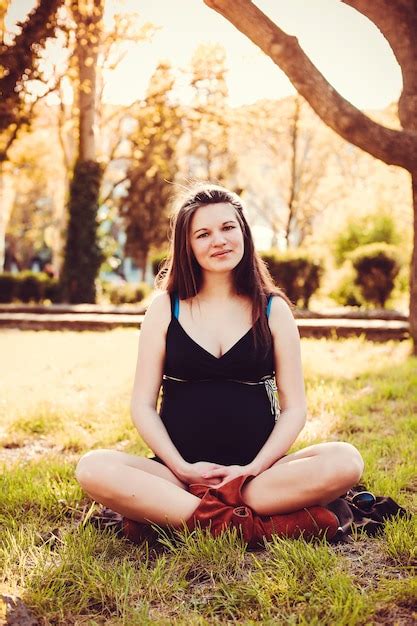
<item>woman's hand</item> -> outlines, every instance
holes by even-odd
[[[205,473],[203,475],[204,480],[220,479],[219,483],[215,485],[217,489],[221,487],[228,482],[239,476],[248,475],[256,475],[256,471],[255,473],[249,465],[241,466],[243,465],[232,465],[228,466],[221,466]]]
[[[222,472],[227,471],[228,467],[215,463],[203,461],[192,463],[185,463],[183,467],[178,471],[176,473],[179,479],[187,484],[191,484],[195,483],[204,484],[210,486],[218,486],[221,481]],[[216,471],[221,473],[212,477],[210,473]]]

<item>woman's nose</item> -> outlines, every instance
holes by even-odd
[[[213,242],[216,245],[221,245],[225,243],[226,242],[226,238],[225,233],[221,232],[214,233]]]

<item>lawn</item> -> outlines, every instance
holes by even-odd
[[[129,625],[278,624],[299,625],[413,624],[417,618],[414,607],[417,595],[417,518],[390,520],[382,537],[357,536],[345,543],[335,545],[276,539],[262,550],[250,553],[232,531],[215,540],[201,533],[180,536],[175,544],[167,539],[157,554],[142,546],[135,546],[107,531],[99,531],[91,524],[78,522],[91,503],[74,480],[74,466],[81,453],[94,447],[109,447],[139,454],[150,453],[129,421],[129,404],[135,366],[138,330],[122,329],[101,333],[0,331],[1,358],[0,363],[0,595],[0,623],[12,598],[23,615],[28,608],[41,624],[90,624]],[[417,359],[409,357],[410,342],[373,344],[362,339],[333,340],[302,340],[302,348],[309,407],[308,423],[292,450],[320,441],[343,440],[358,446],[366,462],[362,481],[377,495],[389,495],[410,512],[417,511],[416,443],[417,387]]]

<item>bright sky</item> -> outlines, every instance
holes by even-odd
[[[282,71],[251,42],[220,15],[207,7],[201,0],[107,0],[107,8],[111,10],[126,10],[138,12],[144,21],[150,21],[162,27],[154,36],[152,42],[133,47],[109,81],[104,99],[113,103],[128,103],[144,95],[148,81],[159,60],[168,59],[174,67],[186,68],[198,44],[202,42],[218,42],[225,46],[229,70],[228,82],[231,105],[248,104],[263,98],[282,98],[294,93],[294,89]],[[301,46],[321,72],[344,97],[359,108],[379,109],[398,99],[402,85],[400,69],[388,44],[376,27],[359,13],[337,0],[255,0],[255,4],[285,31],[297,37]],[[34,0],[12,0],[12,17],[21,19],[34,4]]]

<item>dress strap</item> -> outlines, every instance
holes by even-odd
[[[269,319],[271,307],[272,303],[273,295],[275,294],[270,294],[268,298],[267,305],[266,314]]]
[[[171,304],[171,310],[172,316],[178,319],[179,313],[179,299],[177,293],[172,293],[170,294]]]

